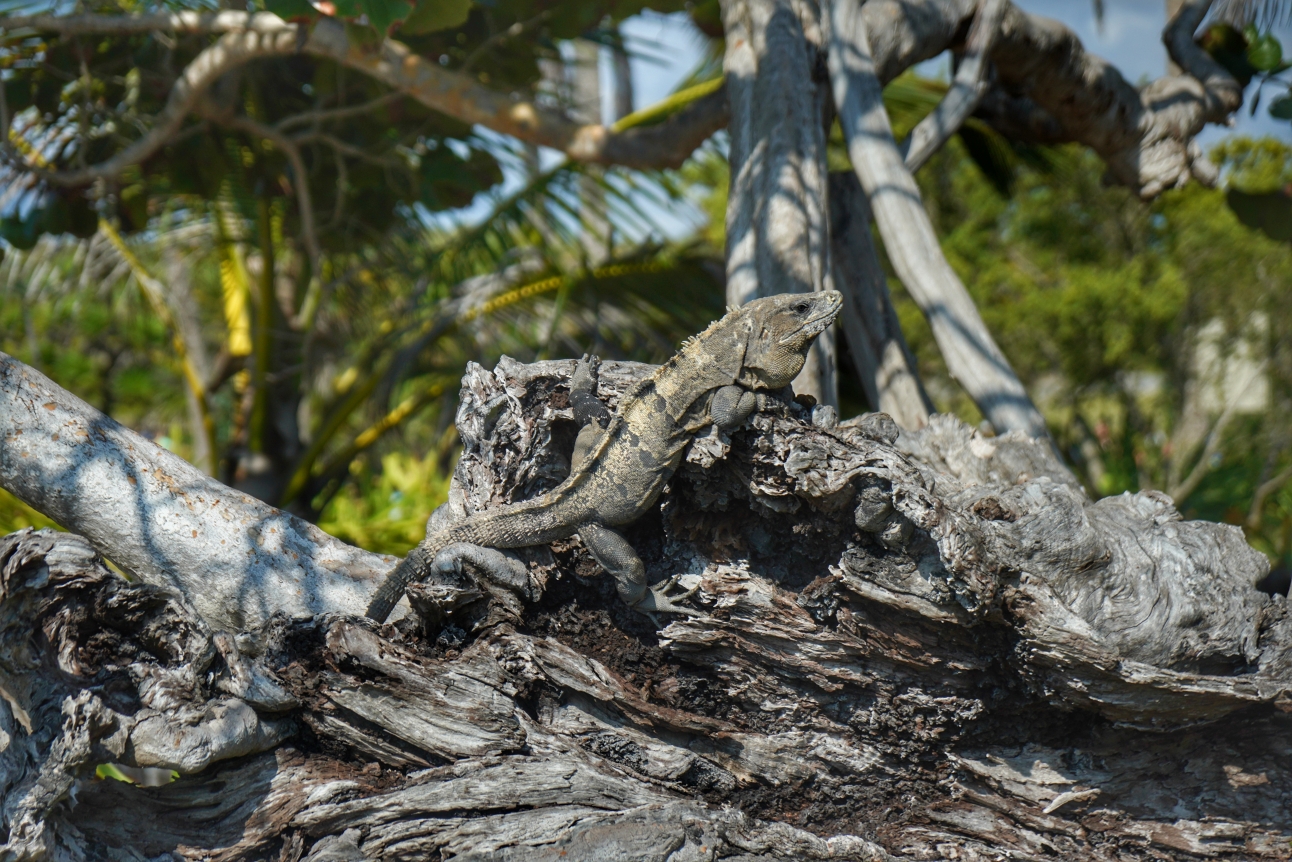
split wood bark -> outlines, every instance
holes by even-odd
[[[522,555],[536,600],[525,602],[465,577],[412,589],[413,615],[384,628],[344,614],[274,618],[254,631],[221,635],[175,592],[119,579],[80,537],[27,530],[0,540],[0,782],[10,858],[280,860],[687,860],[1105,859],[1286,858],[1292,823],[1284,798],[1291,792],[1292,625],[1284,600],[1251,589],[1269,567],[1232,526],[1183,521],[1160,493],[1090,501],[1067,483],[1047,447],[1016,433],[987,439],[946,416],[904,435],[882,414],[820,428],[792,410],[696,441],[657,510],[629,531],[654,577],[678,576],[702,615],[657,626],[625,607],[576,539]],[[567,396],[573,361],[520,364],[504,359],[493,372],[471,365],[464,379],[458,423],[464,446],[449,504],[461,513],[539,493],[565,475],[576,431]],[[102,761],[179,770],[176,783],[151,790],[87,776]],[[600,395],[611,408],[651,367],[603,363]]]
[[[724,65],[730,110],[729,133],[730,190],[726,214],[727,304],[737,307],[757,297],[834,289],[830,263],[825,130],[829,112],[829,94],[816,73],[824,47],[815,5],[786,0],[722,0],[726,50]],[[793,387],[823,403],[838,406],[832,331],[818,338]]]

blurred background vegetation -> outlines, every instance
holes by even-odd
[[[450,120],[334,64],[298,57],[267,62],[217,89],[205,120],[120,182],[75,197],[11,173],[0,178],[0,346],[113,417],[237,487],[317,522],[328,532],[372,550],[402,554],[420,538],[427,515],[444,497],[458,445],[453,424],[458,381],[468,361],[491,367],[503,353],[524,361],[581,355],[659,362],[721,311],[727,164],[720,134],[675,172],[640,172],[575,165]],[[1286,568],[1292,553],[1292,149],[1288,139],[1230,137],[1211,152],[1224,177],[1221,189],[1186,186],[1146,203],[1101,181],[1104,166],[1081,148],[1015,147],[972,122],[917,175],[945,249],[1092,495],[1153,488],[1170,492],[1185,515],[1242,525],[1253,544]],[[655,121],[671,108],[632,114],[626,79],[613,73],[626,47],[613,22],[639,9],[516,1],[462,8],[405,42],[483,80],[525,85],[590,116],[609,103],[621,125]],[[195,47],[130,37],[103,39],[117,71],[93,80],[57,71],[76,67],[66,40],[53,47],[28,34],[5,34],[5,94],[17,137],[37,152],[57,144],[59,122],[80,123],[100,110],[156,112],[165,92],[149,86],[149,66],[190,60]],[[890,278],[904,328],[939,410],[982,421],[947,371],[920,312]],[[937,102],[945,85],[909,74],[888,85],[888,105],[900,136]],[[0,490],[0,532],[49,522]],[[718,44],[679,89],[679,105],[709,85],[721,70]],[[844,416],[869,409],[845,359],[840,361]],[[698,27],[713,36],[715,2],[690,7]],[[1228,34],[1233,44],[1271,51],[1262,33]],[[1249,71],[1274,79],[1287,69],[1280,55]],[[678,237],[678,212],[689,213],[696,227]],[[831,168],[849,169],[842,146],[833,147]],[[1286,94],[1271,105],[1290,112]]]

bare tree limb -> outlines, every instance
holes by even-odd
[[[1075,34],[1057,21],[1031,15],[1008,4],[989,58],[997,75],[996,86],[986,95],[983,115],[1006,136],[1041,143],[1077,142],[1090,147],[1108,164],[1111,178],[1147,198],[1193,179],[1209,183],[1216,174],[1192,139],[1208,122],[1221,122],[1241,105],[1241,91],[1231,77],[1192,42],[1193,32],[1209,4],[1201,0],[1186,4],[1163,34],[1171,52],[1189,74],[1163,77],[1138,90],[1106,61],[1087,52]],[[871,36],[874,67],[881,82],[887,82],[903,70],[954,45],[965,23],[975,14],[978,0],[867,0],[860,12]]]
[[[179,458],[111,420],[34,370],[0,353],[0,486],[62,525],[86,536],[108,558],[146,582],[177,588],[213,628],[238,631],[259,626],[277,611],[299,616],[334,611],[361,614],[371,593],[394,565],[395,558],[372,554],[339,542],[308,523],[215,481]]]
[[[1292,467],[1289,467],[1259,485],[1255,491],[1246,521],[1248,528],[1254,530],[1260,527],[1264,504],[1270,495],[1277,491],[1292,478]]]
[[[727,241],[727,303],[736,307],[760,296],[832,289],[828,224],[825,122],[829,92],[812,77],[822,48],[820,26],[809,6],[785,0],[723,0],[722,8],[726,39],[724,67],[731,106],[730,143],[730,188],[726,219]],[[838,405],[832,340],[824,335],[818,339],[794,385],[797,392],[806,392],[825,404]]]
[[[326,122],[349,118],[369,112],[398,99],[404,98],[406,94],[400,91],[391,91],[361,104],[301,113],[285,118],[274,126],[280,132],[285,132],[298,125],[317,125]]]
[[[870,234],[870,210],[863,191],[854,173],[830,173],[829,201],[831,213],[831,236],[834,283],[844,296],[842,324],[855,370],[872,408],[890,415],[903,429],[916,430],[925,426],[935,409],[920,380],[914,359],[904,338],[888,289],[887,280]]]
[[[1234,387],[1221,413],[1213,423],[1206,439],[1203,450],[1189,474],[1182,480],[1171,485],[1166,492],[1176,501],[1187,499],[1210,471],[1212,458],[1219,450],[1226,428],[1237,412],[1237,408],[1245,392],[1255,378],[1263,373],[1268,364],[1267,358],[1256,365],[1240,386]]]
[[[1027,120],[1028,126],[1057,133],[1050,139],[1081,142],[1102,156],[1114,179],[1147,198],[1193,179],[1212,184],[1217,174],[1193,139],[1206,123],[1222,122],[1242,103],[1242,92],[1236,81],[1192,42],[1194,31],[1211,2],[1195,0],[1185,5],[1163,34],[1171,54],[1189,74],[1160,78],[1137,90],[1107,62],[1085,51],[1076,35],[1057,22],[1008,9],[991,58],[1005,92],[1025,99],[1050,116],[1053,126],[1038,117]]]
[[[855,0],[836,0],[829,4],[829,67],[836,105],[852,163],[873,208],[887,253],[904,285],[926,315],[951,373],[961,383],[998,433],[1017,430],[1037,438],[1050,440],[1044,420],[983,322],[971,297],[945,258],[923,205],[917,185],[899,153],[882,100],[882,88],[870,50],[866,18]]]
[[[223,34],[184,69],[154,127],[143,137],[103,163],[74,171],[46,171],[12,154],[11,158],[56,186],[78,186],[115,175],[129,165],[141,162],[171,140],[186,116],[194,110],[203,91],[223,74],[254,60],[303,53],[332,60],[368,74],[429,107],[468,123],[478,124],[525,141],[560,150],[575,160],[643,168],[678,167],[700,143],[726,123],[725,93],[722,89],[702,96],[660,124],[616,132],[598,123],[580,124],[555,111],[482,86],[472,78],[441,67],[389,38],[376,48],[350,40],[343,25],[331,19],[320,20],[310,30],[269,13],[180,14],[126,17],[108,15],[36,16],[6,19],[5,29],[28,27],[67,35],[97,33],[121,35],[164,31]]]
[[[1007,7],[990,59],[999,76],[999,87],[988,94],[990,120],[1007,135],[1044,142],[1076,141],[1091,147],[1108,163],[1113,178],[1147,197],[1196,177],[1208,183],[1215,173],[1191,139],[1207,122],[1220,122],[1242,102],[1237,83],[1192,42],[1192,32],[1209,4],[1196,0],[1186,5],[1163,34],[1170,52],[1190,74],[1165,77],[1138,91],[1105,61],[1086,52],[1075,35],[1059,23]],[[727,123],[725,90],[702,97],[661,124],[615,132],[597,124],[582,126],[555,112],[483,87],[477,82],[410,53],[402,44],[389,39],[374,53],[349,44],[341,25],[331,19],[320,21],[306,39],[302,30],[266,12],[135,16],[88,15],[11,17],[3,23],[7,29],[27,27],[65,34],[175,32],[206,33],[255,33],[262,36],[259,57],[303,52],[331,58],[371,74],[434,109],[563,152],[577,160],[638,167],[678,166],[700,142]],[[888,81],[907,68],[950,47],[978,7],[977,0],[869,0],[860,13],[869,23],[875,69],[881,81]],[[165,144],[167,134],[150,134],[129,149],[134,158]],[[168,109],[163,118],[168,125],[175,119]],[[62,174],[49,178],[60,184]]]
[[[919,122],[899,148],[909,170],[913,173],[919,170],[963,124],[977,107],[988,88],[987,80],[989,68],[988,56],[1000,27],[1000,22],[1009,4],[1008,0],[981,0],[967,39],[965,52],[950,88],[936,108]]]
[[[1196,110],[1199,116],[1194,120],[1199,129],[1203,123],[1224,123],[1231,114],[1241,106],[1243,98],[1243,88],[1235,78],[1197,43],[1195,35],[1214,0],[1189,0],[1180,4],[1177,12],[1164,29],[1162,39],[1172,61],[1203,87]]]

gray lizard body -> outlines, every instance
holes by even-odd
[[[368,607],[368,617],[384,621],[409,584],[427,577],[438,553],[459,543],[498,549],[544,544],[577,534],[599,563],[615,577],[622,600],[644,611],[691,612],[670,602],[661,590],[648,589],[644,565],[624,539],[612,528],[631,523],[653,506],[695,435],[712,424],[727,429],[741,425],[756,408],[759,393],[784,389],[801,370],[812,341],[833,322],[842,304],[839,292],[768,296],[733,310],[684,345],[678,354],[626,394],[612,417],[595,397],[595,366],[584,357],[571,382],[571,400],[578,420],[587,422],[579,436],[570,476],[556,489],[533,499],[476,513],[459,522],[443,527],[432,517],[425,540],[413,549],[381,586]]]

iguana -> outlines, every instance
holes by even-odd
[[[613,528],[634,522],[655,503],[695,435],[712,424],[727,430],[741,425],[759,405],[760,394],[785,389],[802,368],[811,343],[835,320],[843,299],[837,291],[763,297],[733,310],[682,345],[680,352],[624,395],[613,417],[595,396],[595,365],[585,355],[571,381],[571,401],[577,420],[587,423],[578,436],[570,476],[555,489],[533,499],[482,511],[449,525],[438,511],[429,521],[426,539],[411,551],[379,588],[366,612],[371,619],[384,621],[409,584],[429,575],[437,554],[458,543],[497,549],[544,544],[576,534],[598,563],[615,577],[620,598],[638,610],[695,613],[670,601],[664,588],[649,588],[644,565],[624,538]]]

